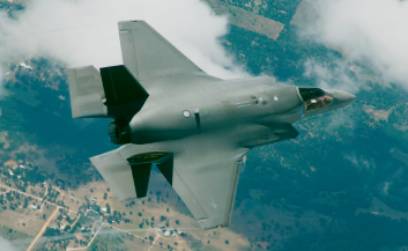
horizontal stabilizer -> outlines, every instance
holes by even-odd
[[[90,162],[95,166],[102,176],[107,182],[113,193],[121,199],[124,200],[137,197],[138,198],[142,198],[147,195],[152,165],[157,163],[159,169],[170,183],[172,182],[173,161],[172,154],[164,152],[151,152],[135,154],[131,156],[126,156],[126,151],[122,151],[120,147],[119,149],[96,156],[92,157]]]
[[[102,83],[101,77],[98,70],[93,66],[71,69],[68,71],[69,87],[71,103],[72,113],[73,118],[84,117],[100,117],[107,116],[108,113],[107,108],[104,104],[105,96],[103,88]]]
[[[107,183],[112,191],[119,199],[124,200],[136,197],[136,193],[133,178],[131,167],[127,160],[122,157],[119,150],[115,150],[108,152],[91,158],[91,162],[97,169]]]

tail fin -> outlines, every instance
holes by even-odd
[[[141,109],[149,95],[136,79],[131,74],[123,64],[118,66],[114,66],[102,68],[100,69],[106,100],[106,105],[108,108],[108,113],[111,117],[128,120]]]
[[[129,120],[134,114],[140,110],[149,95],[140,84],[127,69],[124,65],[115,66],[100,68],[100,74],[95,67],[91,66],[73,69],[68,72],[72,112],[73,117],[112,117],[116,119]]]

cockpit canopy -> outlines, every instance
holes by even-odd
[[[334,98],[323,90],[319,88],[299,88],[299,93],[304,103],[305,107],[305,112],[308,113],[320,110],[327,107],[332,103]]]

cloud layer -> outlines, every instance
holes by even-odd
[[[408,34],[407,30],[408,18],[408,1],[392,0],[306,0],[302,7],[301,20],[297,20],[297,24],[300,26],[303,36],[323,44],[342,53],[346,60],[362,63],[368,66],[380,75],[385,81],[398,83],[408,89]]]
[[[30,0],[27,5],[25,11],[19,14],[15,20],[11,19],[5,15],[0,15],[0,66],[35,56],[49,56],[65,62],[70,66],[94,65],[99,66],[107,66],[121,63],[121,56],[117,25],[118,20],[143,19],[147,21],[197,64],[209,73],[224,78],[233,78],[243,74],[239,66],[235,65],[231,56],[227,55],[218,39],[227,33],[227,18],[215,15],[206,4],[199,0],[175,0],[171,1],[149,0],[66,0]]]
[[[16,249],[11,243],[11,242],[0,236],[0,250],[16,251]]]

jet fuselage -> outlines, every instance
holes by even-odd
[[[291,124],[302,118],[305,114],[306,105],[297,86],[277,83],[275,79],[268,77],[251,78],[251,79],[233,80],[202,79],[204,83],[197,81],[192,85],[184,84],[181,89],[176,86],[170,91],[156,93],[155,97],[149,97],[143,107],[132,119],[129,124],[132,137],[132,143],[141,144],[184,138],[192,135],[217,132],[233,134],[231,142],[246,147],[251,147],[276,141],[279,126]],[[328,110],[334,102],[315,110]],[[326,90],[323,95],[330,95]],[[337,99],[331,95],[332,101]],[[353,99],[350,94],[349,100]]]
[[[238,80],[222,80],[208,74],[195,64],[143,20],[121,21],[118,26],[123,59],[123,65],[108,66],[98,69],[92,65],[73,69],[68,72],[71,107],[73,117],[98,117],[111,118],[112,122],[109,131],[112,142],[121,146],[114,150],[91,157],[91,161],[109,185],[115,195],[122,200],[147,197],[151,168],[156,167],[182,200],[202,228],[208,229],[220,226],[227,226],[230,222],[241,168],[245,163],[246,155],[252,147],[295,138],[299,134],[292,124],[306,116],[339,108],[351,102],[355,96],[345,92],[311,87],[309,88],[278,83],[275,79],[268,77],[247,78]]]

